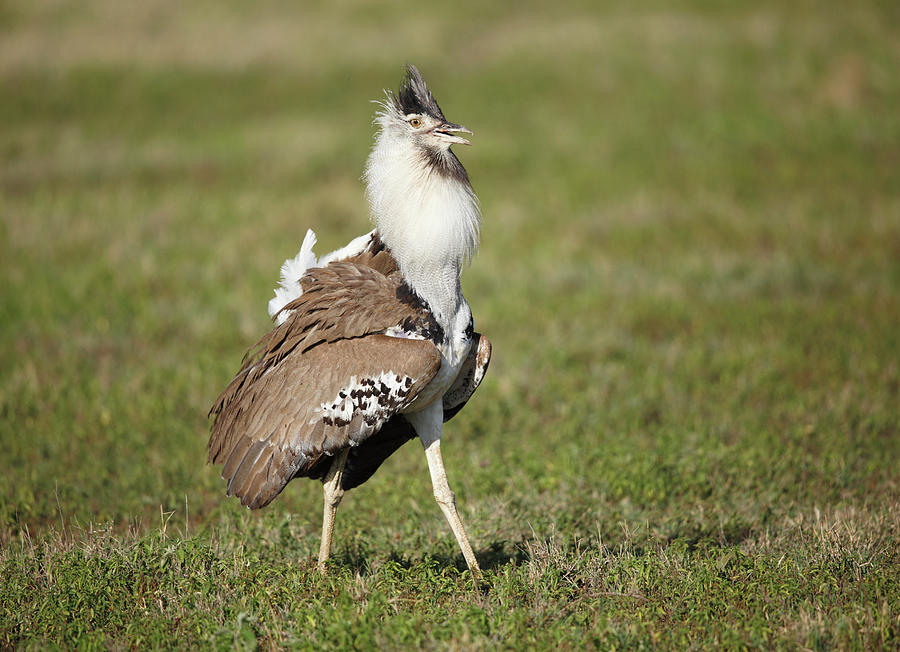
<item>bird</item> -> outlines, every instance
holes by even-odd
[[[474,330],[473,314],[462,292],[459,278],[480,247],[481,209],[466,170],[450,146],[469,144],[470,129],[447,120],[417,67],[407,63],[398,91],[386,90],[375,114],[376,137],[363,174],[373,229],[339,249],[318,258],[313,251],[317,235],[309,229],[296,256],[282,264],[280,282],[267,308],[275,326],[246,352],[241,368],[212,406],[207,463],[221,464],[228,496],[238,496],[244,506],[254,510],[268,505],[294,477],[316,479],[323,483],[324,502],[322,532],[317,569],[325,574],[331,550],[336,511],[345,492],[366,482],[390,455],[416,437],[423,446],[436,500],[455,537],[471,574],[481,571],[459,515],[441,455],[443,424],[459,412],[481,383],[491,359],[491,341]]]

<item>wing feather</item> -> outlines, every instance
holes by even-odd
[[[440,353],[429,341],[396,338],[376,334],[324,343],[304,353],[294,352],[244,386],[217,412],[210,443],[210,462],[224,463],[223,477],[229,481],[228,494],[241,497],[242,503],[251,507],[261,507],[274,498],[292,477],[306,475],[323,456],[329,456],[346,447],[359,445],[410,404],[421,389],[433,379],[441,364]]]
[[[426,310],[397,299],[398,280],[363,264],[345,261],[310,270],[301,280],[303,294],[283,308],[291,313],[284,323],[272,329],[246,354],[241,369],[210,410],[214,419],[208,447],[210,462],[223,464],[222,476],[228,480],[228,493],[240,496],[243,504],[261,508],[276,496],[291,478],[311,472],[320,459],[346,447],[359,445],[410,403],[437,372],[441,362],[440,353],[430,341],[387,337],[380,333],[399,324],[430,319]],[[390,258],[377,254],[371,258],[384,271],[391,271]]]
[[[360,469],[359,478],[370,476],[385,457],[407,440],[411,428],[400,414],[436,375],[442,361],[438,349],[428,340],[387,337],[384,332],[400,325],[425,332],[434,329],[434,319],[423,303],[409,301],[401,288],[402,280],[393,257],[379,242],[372,241],[371,247],[355,258],[308,270],[300,280],[302,294],[281,309],[288,317],[259,340],[244,357],[240,370],[209,411],[214,418],[208,448],[209,462],[223,464],[223,476],[228,482],[228,493],[239,496],[243,504],[256,509],[270,502],[294,476],[320,477],[329,457],[345,447],[363,448],[383,426],[396,417],[397,426],[388,430],[389,437],[373,448],[380,459]]]
[[[456,380],[443,397],[444,421],[448,421],[460,411],[479,386],[487,370],[491,356],[491,344],[487,337],[477,332],[473,336],[475,343],[470,349],[469,354],[461,367]]]

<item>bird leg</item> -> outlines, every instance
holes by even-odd
[[[335,515],[344,493],[342,486],[342,476],[349,450],[345,448],[336,454],[324,479],[324,504],[323,525],[318,562],[317,566],[320,573],[324,574],[326,570],[326,563],[330,555],[330,551],[334,526]]]
[[[457,540],[470,571],[475,575],[480,575],[480,570],[457,510],[455,496],[449,486],[440,451],[440,438],[432,441],[426,445],[425,451],[432,480],[434,495],[452,530]]]

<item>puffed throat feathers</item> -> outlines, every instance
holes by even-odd
[[[462,269],[477,252],[481,219],[478,201],[461,164],[451,151],[426,151],[393,132],[385,116],[379,114],[375,122],[381,127],[366,165],[364,177],[373,220],[382,240],[389,248],[406,276],[414,278],[429,274],[446,275],[451,269],[457,280]]]

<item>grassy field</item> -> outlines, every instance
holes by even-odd
[[[426,6],[397,3],[163,2],[13,0],[0,10],[0,648],[502,648],[506,649],[715,648],[900,649],[900,10],[894,2],[570,2]],[[484,206],[483,249],[462,280],[479,328],[495,343],[491,370],[477,395],[444,432],[444,458],[485,578],[475,585],[433,499],[422,448],[413,441],[341,504],[329,576],[314,572],[322,506],[319,484],[296,481],[262,513],[243,511],[205,460],[208,408],[268,322],[265,308],[283,259],[295,253],[307,227],[316,228],[324,252],[369,229],[360,175],[371,141],[372,100],[397,83],[405,60],[420,65],[448,117],[474,129],[474,147],[460,151]]]

